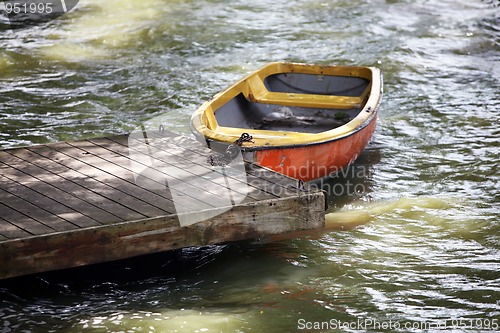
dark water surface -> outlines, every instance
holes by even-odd
[[[187,121],[194,110],[204,101],[240,77],[270,61],[286,60],[311,63],[378,66],[384,74],[384,95],[379,124],[372,142],[349,172],[324,185],[337,192],[329,207],[337,219],[363,224],[352,230],[325,229],[271,242],[247,242],[196,249],[186,249],[113,264],[0,282],[0,332],[259,332],[334,331],[433,332],[445,327],[454,332],[498,331],[500,326],[500,187],[499,183],[500,91],[500,3],[496,0],[433,0],[281,1],[81,0],[76,10],[44,26],[15,31],[0,31],[0,144],[2,148],[92,137],[127,132],[151,118],[166,114],[172,127],[188,133]]]

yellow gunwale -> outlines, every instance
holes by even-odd
[[[191,117],[191,125],[193,129],[208,139],[230,144],[240,137],[243,131],[253,136],[253,142],[244,142],[243,147],[256,147],[291,146],[312,144],[339,139],[355,132],[364,127],[376,113],[380,102],[382,91],[381,75],[379,69],[372,67],[346,66],[323,66],[294,63],[276,62],[267,65],[251,73],[228,88],[217,94],[210,100],[202,104]],[[253,102],[291,106],[329,108],[343,108],[348,109],[361,107],[364,100],[367,101],[357,116],[349,122],[339,127],[319,133],[305,133],[282,131],[260,130],[244,128],[223,127],[218,125],[215,116],[215,111],[240,93]],[[270,92],[266,88],[263,83],[265,78],[273,74],[294,72],[308,74],[351,76],[365,78],[371,82],[360,97],[356,97]]]

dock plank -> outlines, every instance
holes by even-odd
[[[223,179],[227,177],[231,178],[232,190],[237,192],[242,195],[253,197],[252,191],[249,192],[248,184],[246,177],[242,177],[241,173],[246,173],[245,168],[241,160],[240,165],[230,165],[224,169],[220,168],[214,168],[208,164],[206,152],[200,153],[200,149],[190,149],[191,147],[178,146],[175,140],[163,138],[149,138],[150,154],[162,162],[171,164],[185,173],[180,173],[180,177],[185,178],[193,177],[197,180],[193,181],[195,185],[205,189],[216,190],[220,185],[224,183]],[[194,155],[196,158],[189,158]],[[198,176],[203,174],[203,177]]]
[[[85,172],[92,173],[100,179],[105,179],[106,184],[135,198],[131,199],[127,198],[127,206],[143,214],[150,214],[151,210],[150,205],[143,200],[144,196],[154,194],[141,186],[137,186],[132,173],[121,166],[117,165],[83,150],[79,148],[65,144],[58,144],[55,148],[71,157],[76,159],[88,165]],[[186,194],[196,199],[196,194],[201,194],[201,190],[186,185]],[[202,207],[208,209],[214,206],[200,200],[191,208]],[[159,172],[163,180],[166,175],[159,170],[152,168]],[[82,145],[87,145],[87,142],[81,142]],[[163,187],[166,188],[166,182]]]
[[[65,217],[67,215],[69,216],[74,213],[58,202],[49,198],[30,188],[29,181],[27,181],[22,184],[11,178],[4,175],[0,175],[0,187],[11,194],[8,198],[12,199],[8,201],[3,201],[3,203],[19,211],[26,211],[21,201],[16,198],[20,198],[24,200],[24,204],[31,208],[29,210],[31,217],[36,219],[55,230],[59,231],[75,229],[77,226],[68,221]]]
[[[97,156],[101,156],[108,161],[119,165],[129,173],[134,175],[134,171],[130,163],[129,148],[109,141],[107,143],[103,142],[98,142],[92,140],[90,145],[81,142],[73,143],[82,149]],[[162,168],[169,168],[169,171],[187,172],[185,170],[179,169],[171,164],[160,159],[154,159],[153,162],[155,166],[150,168],[156,173],[147,175],[145,177],[151,177],[152,182],[158,179],[158,175],[162,175],[164,186],[168,186],[168,179],[165,178],[165,170]],[[188,178],[191,173],[184,173],[184,175],[178,176],[189,185],[192,185],[186,187],[186,195],[190,195],[189,191],[195,188],[195,191],[190,193],[196,198],[196,195],[207,189],[202,185],[203,179],[196,179],[195,183]],[[151,189],[147,184],[143,186],[151,191],[155,190],[154,185]],[[210,202],[206,209],[214,206]],[[173,173],[169,173],[169,176],[177,176]],[[191,168],[191,166],[184,165],[184,167]],[[148,165],[143,165],[144,167],[148,167]],[[213,186],[216,184],[210,184]]]
[[[124,220],[112,212],[116,204],[109,199],[93,191],[102,184],[93,178],[67,167],[52,160],[27,149],[16,149],[9,152],[15,156],[22,159],[27,163],[33,164],[42,169],[61,177],[60,181],[54,185],[66,191],[71,191],[73,195],[77,197],[88,204],[83,204],[79,208],[85,211],[94,219],[102,223],[106,223]],[[38,152],[40,152],[44,149],[39,147]]]
[[[0,188],[0,197],[2,198],[2,202],[0,202],[0,207],[1,217],[7,221],[21,229],[26,231],[32,235],[38,235],[56,232],[57,230],[52,227],[45,224],[36,218],[40,218],[38,215],[39,208],[24,200]],[[41,213],[41,218],[45,218],[46,211]],[[8,204],[3,204],[8,202]]]
[[[183,159],[166,153],[165,149],[169,148],[158,149],[154,146],[148,147],[149,151],[148,155],[144,154],[141,150],[134,147],[129,147],[115,144],[113,146],[113,150],[120,153],[124,156],[132,151],[134,157],[141,161],[150,161],[151,165],[143,165],[162,174],[168,174],[168,178],[165,181],[169,183],[182,181],[184,190],[182,194],[191,197],[194,202],[199,201],[204,209],[220,205],[223,201],[222,196],[228,190],[224,182],[213,182],[192,172],[192,165],[196,163],[197,156],[191,154],[188,156],[192,157],[192,164],[182,163]],[[210,169],[206,168],[207,174],[214,174]],[[207,197],[207,193],[212,194]],[[169,147],[167,144],[165,147]]]
[[[207,158],[210,154],[210,150],[201,146],[197,147],[192,140],[177,137],[168,139],[163,136],[159,138],[156,137],[150,138],[149,142],[153,150],[149,153],[156,156],[155,151],[163,151],[168,153],[165,147],[172,144],[179,145],[184,149],[183,153],[179,154],[176,165],[188,168],[188,172],[200,174],[207,170],[213,170],[207,163]],[[238,192],[243,193],[248,187],[250,190],[247,194],[247,201],[251,201],[251,199],[258,200],[268,197],[269,192],[265,192],[258,186],[252,185],[255,183],[266,182],[266,180],[250,174],[247,169],[247,180],[243,187],[243,189]],[[90,140],[98,145],[107,146],[112,145],[115,150],[119,151],[123,154],[128,154],[129,150],[128,144],[130,140],[120,136]],[[220,178],[227,176],[238,182],[240,180],[230,175],[224,175],[215,170],[208,174],[214,177],[210,179],[212,183],[203,182],[205,186],[213,186],[213,183],[220,183]],[[198,156],[195,160],[185,158],[185,156]],[[267,187],[270,189],[274,187],[274,183]],[[115,144],[119,144],[122,146],[118,148]],[[279,192],[286,193],[283,189]],[[280,197],[279,196],[272,194],[276,197]]]
[[[260,184],[268,185],[263,188],[268,188],[272,194],[277,193],[276,196],[281,197],[284,195],[296,195],[298,190],[302,187],[307,185],[299,182],[298,180],[277,173],[269,169],[261,167],[258,167],[254,164],[247,164],[247,178],[251,175],[256,176],[256,181],[264,182]],[[193,144],[193,139],[183,136],[173,136],[173,134],[165,130],[162,135],[159,131],[150,131],[147,133],[150,144],[156,147],[164,147],[166,142],[176,145],[188,152],[202,157],[195,162],[203,165],[207,165],[207,157],[217,153],[200,144]],[[112,137],[118,142],[123,142],[123,137],[116,136],[118,137]],[[256,188],[262,189],[259,184]],[[249,185],[251,185],[251,181],[248,181]],[[185,153],[184,155],[189,155],[189,153]]]
[[[31,234],[15,225],[4,219],[0,217],[0,232],[1,230],[0,237],[0,241],[9,239],[13,239],[17,238],[26,237],[30,236]],[[0,210],[4,211],[3,205],[0,204]]]
[[[35,152],[71,169],[92,178],[99,183],[93,189],[92,191],[108,199],[102,203],[107,205],[106,210],[118,216],[123,220],[133,220],[147,217],[134,209],[138,207],[138,201],[125,192],[116,184],[117,180],[116,176],[105,172],[91,164],[78,159],[64,153],[64,151],[71,153],[69,148],[64,142],[42,148],[37,148]],[[29,149],[33,151],[31,147]]]
[[[79,227],[85,227],[99,225],[98,221],[80,212],[80,210],[87,211],[89,210],[88,204],[73,195],[74,187],[62,191],[60,187],[66,187],[66,183],[57,175],[48,173],[44,170],[29,163],[24,163],[21,165],[17,164],[19,168],[18,170],[15,163],[12,168],[2,170],[3,175],[13,181],[26,186],[35,191],[44,197],[52,200],[45,200],[50,208],[50,211],[71,223]],[[64,198],[64,202],[57,202],[59,198]],[[51,184],[59,184],[58,188]]]
[[[269,198],[268,193],[264,192],[259,188],[252,185],[242,159],[237,159],[228,165],[223,167],[210,165],[207,159],[211,151],[194,140],[180,139],[178,137],[152,136],[143,141],[140,136],[135,135],[133,138],[129,138],[127,143],[123,142],[119,137],[110,138],[117,143],[128,144],[127,151],[134,150],[138,151],[147,143],[147,149],[141,149],[143,152],[147,151],[147,155],[154,160],[159,160],[159,163],[168,163],[173,166],[177,167],[172,173],[183,179],[190,179],[192,176],[192,184],[203,189],[206,194],[211,198],[219,195],[222,197],[229,195],[234,200],[240,202],[250,202]]]

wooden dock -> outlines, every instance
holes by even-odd
[[[165,135],[134,138],[127,135],[72,142],[66,142],[0,151],[0,279],[109,261],[179,248],[263,237],[297,230],[319,228],[324,225],[325,199],[322,192],[307,189],[295,180],[248,163],[243,164],[244,179],[222,168],[209,165],[206,158],[212,153],[200,144],[195,146],[190,139]]]

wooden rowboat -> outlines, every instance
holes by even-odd
[[[240,144],[244,159],[292,177],[306,181],[327,176],[337,172],[355,160],[368,143],[375,129],[378,109],[382,93],[382,81],[380,71],[372,67],[338,66],[322,66],[291,63],[271,63],[245,77],[203,104],[191,117],[191,127],[196,137],[200,140],[206,141],[211,149],[222,150],[235,143]],[[246,132],[252,137],[245,136]]]

